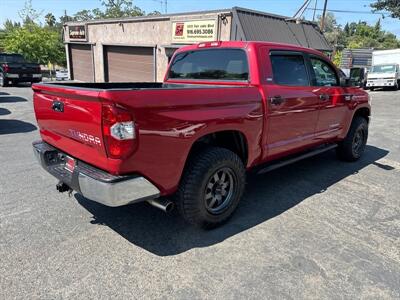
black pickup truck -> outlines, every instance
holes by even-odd
[[[39,64],[26,62],[23,56],[19,54],[0,53],[0,87],[3,87],[21,82],[25,82],[36,83],[42,81],[42,76],[40,66]]]

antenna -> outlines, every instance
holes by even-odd
[[[152,0],[152,1],[160,3],[161,7],[161,12],[163,9],[166,15],[168,11],[168,0]]]

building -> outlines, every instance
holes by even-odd
[[[364,49],[360,48],[362,49],[344,49],[342,53],[342,57],[341,61],[340,68],[345,69],[350,69],[354,67],[363,68],[368,68],[371,66],[372,62],[372,54],[373,50],[372,48],[368,48]]]
[[[231,9],[151,16],[116,19],[98,20],[83,22],[72,22],[65,24],[64,37],[67,55],[68,68],[72,79],[84,81],[106,82],[141,81],[162,81],[169,61],[175,50],[184,45],[213,40],[256,40],[288,43],[313,48],[321,51],[330,52],[331,48],[316,24],[308,21],[297,21],[286,17],[242,8],[235,7]]]

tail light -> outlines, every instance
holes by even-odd
[[[109,104],[103,104],[102,109],[102,121],[103,137],[108,157],[118,159],[125,158],[132,154],[134,149],[136,136],[135,127],[131,114],[126,110],[124,108]]]
[[[36,71],[37,73],[41,73],[41,69],[40,65],[36,67]]]
[[[9,71],[10,70],[8,65],[7,64],[3,64],[2,67],[4,73],[8,73]]]

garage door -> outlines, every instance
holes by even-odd
[[[147,47],[110,46],[105,46],[105,61],[107,62],[106,69],[106,81],[111,82],[143,82],[154,81],[154,69],[153,48]]]
[[[70,44],[70,64],[72,71],[72,79],[76,80],[88,82],[92,82],[94,76],[93,67],[93,63],[91,47],[92,46],[88,45]]]

